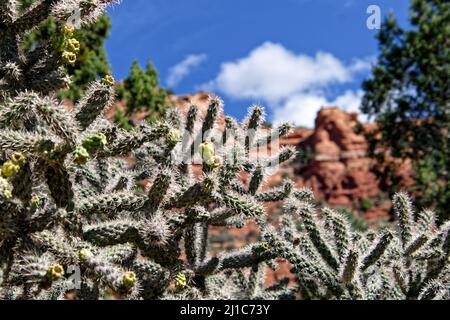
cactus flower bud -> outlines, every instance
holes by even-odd
[[[3,178],[0,175],[0,197],[2,196],[7,199],[11,198],[12,196],[12,194],[10,186],[7,180]],[[0,172],[1,174],[1,169]]]
[[[39,196],[35,195],[33,195],[30,201],[30,203],[33,208],[37,208],[41,206],[42,202],[42,201]]]
[[[111,75],[107,75],[101,80],[102,84],[111,86],[115,84],[115,80]]]
[[[65,25],[62,30],[65,37],[66,36],[67,38],[71,38],[73,36],[75,29],[74,27],[67,25]]]
[[[80,49],[80,44],[78,40],[74,38],[72,38],[67,40],[67,46],[70,50],[74,52],[78,52]]]
[[[212,169],[216,169],[221,167],[222,165],[222,158],[220,156],[216,156],[216,155],[212,157],[206,162],[208,166],[212,168]]]
[[[62,54],[62,58],[65,63],[71,64],[73,65],[76,61],[77,57],[75,53],[67,51],[64,51]]]
[[[181,138],[181,134],[179,130],[173,129],[174,130],[170,130],[167,137],[167,142],[170,146],[174,146],[181,141],[182,137]]]
[[[176,275],[175,280],[175,285],[176,289],[180,289],[178,290],[184,289],[187,285],[187,279],[185,275],[182,273],[180,272]]]
[[[11,161],[15,164],[21,167],[26,163],[26,159],[24,155],[22,153],[16,152],[11,156]]]
[[[82,146],[78,146],[75,151],[74,154],[74,161],[78,164],[82,165],[86,163],[90,157],[90,156],[87,150]]]
[[[51,266],[50,266],[47,271],[46,276],[49,279],[47,280],[53,281],[57,280],[63,277],[64,275],[64,267],[59,264],[55,264]]]
[[[267,251],[269,248],[269,244],[266,242],[262,242],[264,243],[260,243],[258,247],[261,251]]]
[[[8,178],[17,175],[17,174],[20,170],[20,166],[16,164],[15,164],[11,161],[5,161],[7,162],[3,163],[1,172],[3,177],[6,178]]]
[[[211,143],[206,142],[201,144],[200,143],[199,150],[200,154],[203,161],[207,163],[211,160],[211,158],[215,156],[215,148],[213,144]]]
[[[135,273],[130,271],[131,272],[126,272],[123,277],[123,286],[128,290],[135,286],[136,282],[136,275]]]
[[[95,134],[91,135],[85,139],[82,143],[82,147],[89,153],[103,147],[107,144],[107,139],[105,135],[101,133],[97,133],[99,134]]]
[[[93,257],[93,253],[88,249],[81,249],[78,254],[78,256],[81,261],[85,261],[87,259],[91,257]]]

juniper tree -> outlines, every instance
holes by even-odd
[[[286,181],[279,187],[267,190],[262,187],[264,180],[275,171],[278,165],[296,156],[292,148],[276,149],[278,137],[288,134],[290,126],[282,125],[269,131],[260,128],[265,119],[263,109],[258,106],[252,108],[242,124],[227,116],[222,130],[219,125],[223,115],[221,99],[211,96],[206,115],[201,119],[196,106],[191,106],[186,116],[174,109],[169,111],[164,120],[151,124],[144,122],[129,132],[103,119],[103,113],[114,101],[114,80],[110,75],[92,82],[79,102],[71,109],[54,99],[55,92],[67,83],[63,66],[76,62],[78,52],[73,28],[65,23],[74,10],[79,8],[84,25],[95,20],[112,1],[54,0],[38,2],[24,13],[18,13],[15,1],[2,2],[0,13],[0,271],[0,296],[4,299],[64,299],[69,291],[75,299],[100,299],[106,294],[128,299],[273,299],[314,298],[360,299],[411,298],[448,298],[448,278],[449,225],[435,226],[433,212],[424,211],[414,215],[408,198],[401,193],[393,200],[400,225],[398,233],[391,230],[363,233],[353,231],[345,219],[330,209],[324,209],[320,218],[316,213],[311,190],[296,189],[291,181]],[[209,252],[210,227],[242,227],[253,221],[259,230],[257,241],[236,249],[215,253]],[[58,21],[60,50],[43,43],[28,51],[20,45],[24,34],[49,16]],[[291,263],[298,282],[292,287],[286,278],[267,287],[264,280],[267,268],[277,269],[281,258]],[[284,213],[278,229],[268,224],[266,204],[283,203]],[[246,184],[241,177],[248,176]]]
[[[398,158],[411,159],[414,167],[416,184],[411,188],[422,206],[434,206],[442,221],[448,219],[448,208],[450,204],[450,188],[448,182],[450,178],[450,147],[449,143],[450,111],[450,78],[450,49],[449,45],[450,31],[448,22],[450,18],[450,2],[442,0],[412,0],[410,11],[410,28],[406,29],[401,28],[393,15],[389,15],[379,32],[378,37],[380,52],[377,62],[372,71],[372,76],[363,83],[365,93],[362,103],[362,111],[378,123],[378,129],[368,134],[372,153],[378,161],[377,174],[384,176],[386,181],[398,181],[394,162],[386,168],[386,149],[390,150],[390,155]],[[394,194],[396,187],[395,182],[386,190]]]
[[[143,110],[149,111],[148,119],[151,122],[155,121],[162,116],[167,109],[167,100],[168,92],[159,86],[159,82],[157,70],[156,70],[149,60],[146,66],[146,70],[142,69],[137,61],[133,61],[131,66],[129,75],[118,87],[118,96],[125,101],[127,106],[126,111],[128,115],[140,109]]]

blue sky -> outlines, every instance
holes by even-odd
[[[115,77],[120,80],[127,76],[132,60],[137,59],[144,67],[149,58],[158,70],[163,86],[172,88],[177,94],[192,93],[202,89],[214,92],[225,101],[225,112],[240,119],[246,114],[247,107],[254,103],[265,105],[270,120],[274,122],[290,121],[303,126],[312,126],[315,114],[320,107],[331,104],[336,104],[345,110],[357,110],[361,96],[361,81],[370,73],[370,66],[377,54],[376,30],[369,30],[366,25],[368,5],[379,5],[383,17],[391,10],[403,26],[407,23],[409,0],[171,0],[123,0],[121,4],[109,10],[113,25],[106,46]]]

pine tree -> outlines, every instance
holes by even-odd
[[[120,86],[118,89],[118,96],[126,101],[128,115],[138,110],[144,110],[149,112],[148,120],[155,121],[168,109],[167,100],[168,92],[162,88],[159,87],[159,80],[157,71],[150,62],[147,63],[146,70],[143,70],[137,61],[133,61],[129,75]]]

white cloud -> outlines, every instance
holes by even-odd
[[[329,105],[328,101],[321,95],[310,93],[312,94],[297,94],[287,99],[284,104],[273,108],[273,121],[275,125],[285,122],[293,123],[298,126],[309,127],[313,127],[317,112],[324,106]]]
[[[314,127],[315,120],[317,113],[322,107],[329,106],[337,106],[342,109],[349,112],[358,112],[363,94],[364,93],[360,90],[356,92],[349,90],[332,100],[328,100],[319,92],[298,94],[288,98],[281,104],[272,107],[273,113],[273,121],[275,125],[284,122],[288,122],[293,123],[298,126],[309,127]],[[360,115],[358,120],[365,122],[366,120],[364,116]]]
[[[366,72],[371,70],[372,66],[376,61],[376,57],[374,56],[370,56],[363,59],[354,59],[348,68],[349,70],[352,74],[362,72]]]
[[[332,101],[331,105],[337,106],[348,112],[358,112],[360,109],[361,102],[363,95],[363,91],[359,90],[355,92],[351,90],[348,90],[341,95],[336,98],[336,99]]]
[[[273,115],[272,122],[290,121],[297,125],[312,127],[317,111],[324,106],[335,105],[349,111],[358,111],[362,96],[362,92],[347,91],[336,97],[328,97],[325,90],[333,85],[351,83],[355,75],[369,71],[373,58],[356,59],[347,64],[341,61],[330,53],[324,52],[319,52],[314,56],[292,52],[279,44],[267,42],[252,50],[246,57],[233,61],[223,63],[219,73],[215,79],[204,85],[202,89],[213,91],[217,91],[235,99],[251,99],[265,102],[270,106]]]
[[[319,88],[332,83],[344,83],[351,80],[351,72],[339,60],[329,53],[319,52],[313,57],[302,54],[296,54],[288,50],[279,44],[267,42],[254,50],[246,57],[236,61],[223,63],[219,75],[208,87],[220,91],[231,97],[239,99],[263,99],[269,101],[279,101],[290,95],[315,88]]]
[[[169,69],[169,73],[166,80],[167,85],[172,88],[177,86],[185,77],[189,75],[194,68],[198,66],[207,59],[207,55],[203,54],[196,55],[189,55],[183,60]]]

